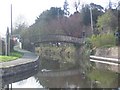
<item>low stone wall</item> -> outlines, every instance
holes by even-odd
[[[20,80],[22,80],[31,76],[35,74],[34,73],[38,72],[39,66],[39,56],[36,56],[36,55],[26,51],[24,51],[24,54],[22,58],[18,59],[13,61],[7,62],[0,63],[0,67],[1,65],[0,70],[0,88],[4,87],[4,85],[5,85],[16,82]],[[17,79],[12,79],[15,77]],[[2,64],[4,63],[4,65]],[[28,75],[25,75],[26,74]]]
[[[12,74],[8,76],[4,76],[1,78],[0,79],[0,87],[2,88],[6,87],[4,86],[15,82],[16,82],[26,79],[34,75],[38,72],[38,67],[33,67],[31,68],[30,68],[26,70],[20,71],[22,72],[17,72],[16,74],[12,75]]]
[[[119,53],[119,47],[113,47],[109,48],[100,48],[96,49],[95,57],[96,56],[98,56],[112,58],[119,58],[120,57],[118,53]]]
[[[96,49],[95,57],[96,56],[108,58],[118,59],[118,63],[119,61],[119,57],[120,59],[119,52],[119,47],[113,47],[109,48],[100,48]],[[119,62],[118,65],[114,65],[110,64],[112,65],[98,62],[95,62],[97,68],[102,69],[111,70],[111,71],[120,73],[119,66]],[[105,61],[106,61],[106,60],[105,59]],[[117,64],[117,63],[116,62],[116,64]]]
[[[109,70],[115,72],[120,73],[119,69],[119,65],[112,65],[101,63],[95,62],[96,66],[96,68],[105,70]]]
[[[19,74],[23,72],[25,72],[29,70],[37,69],[39,66],[39,61],[37,58],[35,61],[26,63],[27,64],[24,64],[13,66],[6,68],[1,68],[0,71],[0,77],[5,78],[3,77],[8,77],[9,76]]]

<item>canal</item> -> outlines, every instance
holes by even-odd
[[[48,49],[47,47],[45,48],[38,49],[43,51],[39,52],[40,57],[39,64],[38,62],[39,67],[34,70],[27,71],[27,72],[12,76],[3,78],[2,82],[3,88],[5,88],[9,86],[9,88],[11,88],[14,90],[14,88],[37,88],[35,89],[41,88],[45,88],[43,89],[48,90],[51,88],[91,88],[117,88],[119,84],[119,79],[118,77],[119,73],[113,72],[108,70],[104,68],[102,69],[96,68],[96,64],[92,62],[90,62],[88,57],[87,56],[83,56],[82,59],[80,54],[77,58],[74,47],[72,50],[69,48],[61,48],[61,50],[59,50],[60,48],[60,46],[58,50],[52,48]]]

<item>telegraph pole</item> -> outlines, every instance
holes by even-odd
[[[92,13],[92,9],[90,5],[90,11],[91,23],[92,35],[93,33],[93,22]]]
[[[11,36],[13,34],[12,25],[12,3],[11,6]]]
[[[5,55],[8,56],[9,56],[10,52],[10,39],[9,28],[7,26],[6,38],[6,43],[5,48],[6,46],[5,51]]]

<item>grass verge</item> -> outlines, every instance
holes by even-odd
[[[15,60],[22,57],[23,54],[19,52],[15,51],[13,52],[11,52],[10,56],[0,56],[0,62],[6,62],[10,61]]]
[[[115,73],[110,71],[104,70],[99,70],[101,69],[97,70],[99,69],[95,69],[91,71],[88,75],[88,77],[92,80],[96,80],[100,82],[101,83],[101,87],[108,88],[114,87],[117,86],[118,83],[116,82],[118,79],[118,74]]]

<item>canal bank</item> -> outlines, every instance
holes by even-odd
[[[119,47],[112,47],[108,48],[100,48],[96,49],[96,50],[95,54],[90,56],[90,61],[94,62],[95,63],[97,68],[99,68],[109,70],[115,72],[120,73],[119,68],[119,63],[120,65],[119,58],[120,58],[118,52],[119,54]]]
[[[102,47],[101,48],[97,48],[94,53],[94,55],[91,55],[90,58],[91,63],[92,67],[89,73],[88,72],[88,77],[92,80],[90,81],[95,81],[99,82],[100,87],[109,88],[114,88],[119,87],[119,64],[120,64],[119,59],[119,47],[112,47],[108,48]]]
[[[39,66],[39,62],[38,64],[39,60],[38,62],[39,57],[33,53],[22,49],[16,48],[14,49],[17,51],[23,53],[23,57],[16,60],[11,61],[7,62],[4,62],[0,63],[0,78],[2,78],[14,75],[19,74],[25,72],[29,70],[33,70],[36,69],[36,71]]]

